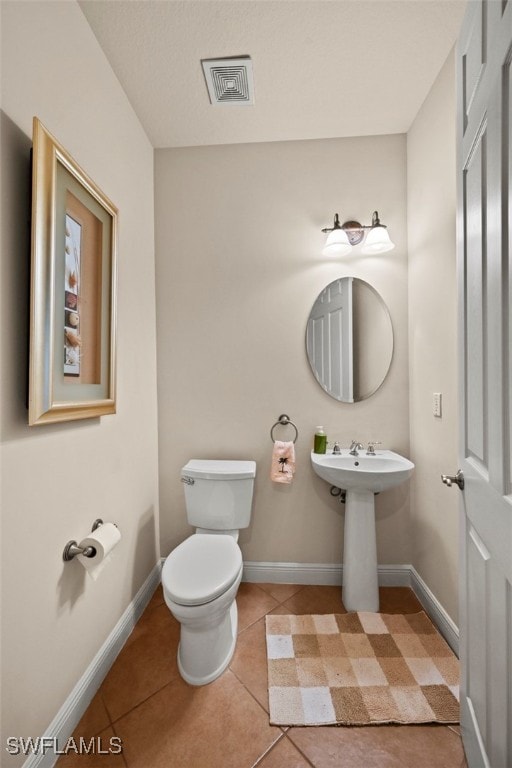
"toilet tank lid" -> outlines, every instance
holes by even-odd
[[[256,473],[256,462],[251,460],[247,461],[237,460],[214,460],[192,459],[182,468],[181,475],[197,478],[227,480],[254,478]]]

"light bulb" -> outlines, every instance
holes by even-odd
[[[392,250],[395,247],[393,242],[391,241],[386,227],[378,225],[371,228],[367,235],[362,251],[363,254],[372,254],[381,253]]]
[[[335,228],[329,233],[322,253],[326,256],[336,256],[340,257],[346,255],[351,251],[352,247],[344,230],[340,228]]]

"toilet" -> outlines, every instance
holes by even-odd
[[[181,480],[184,485],[187,521],[196,528],[195,532],[173,550],[166,559],[162,571],[162,583],[165,602],[173,615],[181,624],[177,661],[180,674],[187,683],[198,686],[207,684],[219,677],[229,664],[236,646],[238,619],[235,599],[242,576],[243,564],[241,551],[237,542],[239,530],[248,527],[250,522],[256,465],[255,461],[191,459],[181,470]]]

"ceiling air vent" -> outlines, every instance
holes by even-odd
[[[250,105],[254,104],[254,91],[252,65],[252,59],[248,56],[230,58],[201,60],[210,98],[211,105],[236,104],[243,104]]]

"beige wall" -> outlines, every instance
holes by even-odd
[[[315,425],[324,424],[330,440],[338,439],[344,447],[353,439],[374,440],[409,455],[407,315],[406,193],[405,136],[396,136],[157,150],[155,164],[160,494],[162,551],[164,555],[188,534],[179,470],[189,458],[253,458],[258,464],[252,523],[239,539],[245,560],[266,562],[341,563],[344,508],[329,495],[329,486],[313,474],[309,457]],[[389,306],[395,333],[395,354],[387,381],[375,396],[358,404],[341,404],[324,393],[310,372],[305,351],[305,332],[309,311],[321,290],[335,278],[350,274],[371,282]],[[358,247],[350,257],[327,259],[321,253],[325,237],[319,230],[331,224],[336,211],[343,220],[357,218],[368,224],[376,207],[396,241],[396,250],[378,257],[362,257]],[[408,487],[376,497],[380,563],[409,563]],[[286,413],[298,426],[296,477],[291,487],[274,484],[268,479],[272,446],[268,432],[281,413]],[[275,438],[289,439],[294,431],[276,427]]]
[[[1,351],[2,569],[2,681],[3,727],[6,735],[37,737],[45,730],[157,561],[157,456],[153,201],[153,151],[76,2],[2,3],[1,215]],[[30,152],[33,115],[37,115],[119,208],[118,413],[113,416],[62,425],[28,428],[25,404],[29,234]],[[62,551],[67,540],[86,536],[95,517],[118,522],[123,539],[97,582],[87,577],[78,562],[63,564]],[[14,765],[18,760],[6,756],[2,738],[2,765]]]
[[[455,220],[456,199],[455,180],[455,92],[454,57],[451,53],[408,134],[407,149],[408,178],[409,301],[411,455],[417,466],[412,483],[412,553],[414,566],[452,618],[457,622],[458,538],[458,490],[449,489],[440,482],[440,473],[454,473],[457,468],[457,385],[456,308],[457,302]],[[432,396],[434,392],[443,392],[442,419],[432,416]]]

